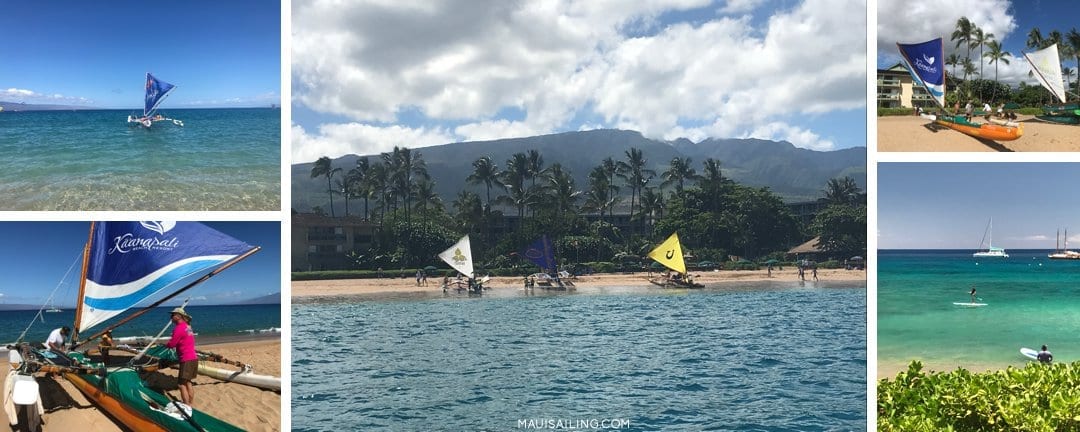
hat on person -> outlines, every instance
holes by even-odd
[[[190,322],[192,319],[192,317],[186,313],[182,307],[179,307],[172,310],[170,314],[178,314],[182,316],[185,320],[185,321]]]

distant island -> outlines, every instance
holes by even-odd
[[[35,104],[1,101],[0,102],[0,108],[2,108],[2,112],[37,111],[56,111],[79,110],[94,110],[99,108],[94,107],[67,105],[39,104]]]

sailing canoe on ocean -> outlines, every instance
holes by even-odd
[[[133,123],[137,126],[141,126],[146,128],[150,128],[154,122],[168,121],[178,126],[184,126],[183,121],[169,118],[157,112],[157,109],[167,96],[175,89],[174,85],[158,79],[148,72],[146,75],[144,109],[142,116],[129,115],[127,119],[128,123]]]

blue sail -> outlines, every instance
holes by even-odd
[[[78,330],[85,330],[131,308],[175,282],[197,273],[217,266],[252,249],[252,246],[195,222],[146,221],[142,222],[100,222],[95,224],[87,264],[84,296],[81,300],[82,313]]]
[[[168,94],[173,90],[175,86],[171,84],[158,79],[149,73],[147,73],[146,84],[146,88],[144,110],[143,117],[148,116],[153,113]]]
[[[905,67],[909,70],[917,84],[921,84],[931,95],[939,106],[944,106],[945,86],[944,51],[942,37],[933,40],[916,44],[896,44],[903,58]]]
[[[534,242],[528,248],[521,252],[521,255],[531,262],[539,266],[544,271],[553,273],[556,269],[553,248],[549,238],[545,235]]]

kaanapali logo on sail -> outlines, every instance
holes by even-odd
[[[112,254],[116,252],[123,254],[135,251],[171,251],[180,245],[178,238],[165,239],[157,237],[138,237],[132,233],[126,233],[113,238],[113,246],[108,249],[107,254]],[[171,221],[145,221],[139,222],[142,227],[146,229],[157,233],[163,235],[175,226],[177,222]]]
[[[935,62],[935,57],[928,57],[924,54],[922,58],[916,59],[915,66],[919,69],[931,74],[937,75],[939,73],[937,67],[933,66]]]

